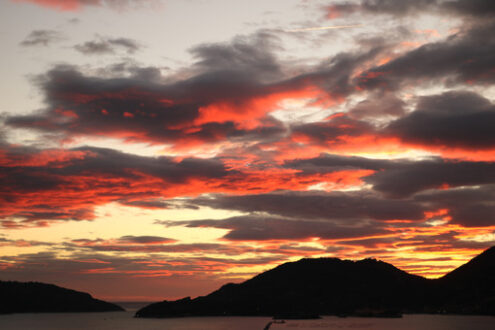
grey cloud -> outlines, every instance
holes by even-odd
[[[209,71],[235,70],[244,73],[255,74],[266,79],[280,78],[282,75],[282,67],[273,53],[273,50],[279,48],[276,37],[267,32],[259,32],[251,37],[240,36],[236,37],[229,43],[222,44],[218,43],[208,44],[204,44],[193,47],[190,51],[193,56],[199,60],[195,64],[198,68]]]
[[[381,92],[374,95],[365,100],[360,102],[353,107],[348,112],[351,117],[356,119],[371,118],[377,118],[385,116],[394,117],[402,116],[405,112],[405,107],[406,103],[402,100],[392,93]]]
[[[472,92],[458,91],[452,91],[438,95],[421,97],[415,111],[389,124],[384,132],[400,138],[406,142],[427,145],[464,148],[473,150],[493,148],[495,144],[495,105],[481,95]]]
[[[229,255],[234,257],[246,252],[244,248],[230,247],[224,244],[208,243],[175,244],[169,244],[170,242],[163,244],[149,244],[141,243],[138,245],[133,242],[135,244],[130,244],[123,241],[120,241],[116,243],[106,242],[94,242],[98,244],[79,245],[77,241],[73,244],[67,244],[68,247],[76,248],[76,250],[88,250],[98,252],[122,252],[145,253],[211,253]],[[247,252],[254,252],[251,248]]]
[[[495,185],[490,184],[471,187],[465,187],[457,189],[452,189],[440,191],[434,191],[424,192],[414,197],[418,202],[427,202],[438,208],[449,209],[449,214],[452,218],[451,222],[460,224],[469,227],[474,227],[493,226],[495,223]]]
[[[404,198],[429,189],[437,189],[443,186],[451,187],[470,186],[495,183],[495,162],[486,162],[447,160],[440,158],[433,158],[415,161],[406,159],[389,160],[371,159],[360,157],[352,157],[323,154],[316,158],[290,161],[283,165],[288,168],[299,169],[306,173],[326,173],[338,170],[355,169],[368,169],[377,171],[363,178],[366,183],[371,184],[374,190],[392,198]]]
[[[437,8],[438,0],[403,0],[399,1],[393,0],[360,0],[362,1],[348,2],[340,2],[327,6],[326,10],[329,18],[334,18],[359,13],[363,13],[375,15],[378,14],[385,14],[394,15],[400,17],[417,13],[431,9]]]
[[[491,0],[447,0],[443,1],[435,0],[362,0],[359,2],[341,2],[327,7],[328,13],[331,18],[333,14],[340,15],[347,15],[355,13],[380,14],[387,14],[399,17],[421,13],[436,13],[457,15],[463,17],[476,17],[480,18],[489,17],[495,12],[495,6]]]
[[[51,30],[34,30],[19,44],[24,47],[39,46],[48,46],[63,39],[61,33],[57,31]]]
[[[370,217],[377,220],[384,219],[370,213],[375,208],[380,209],[380,204],[386,210],[388,203],[391,218],[395,216],[399,219],[402,214],[394,212],[394,203],[401,201],[396,207],[404,211],[402,215],[404,219],[414,219],[414,213],[420,220],[422,212],[443,209],[448,209],[453,223],[458,223],[468,227],[493,225],[495,217],[495,192],[493,184],[495,184],[495,163],[491,162],[451,161],[436,158],[418,161],[404,160],[378,160],[359,157],[349,157],[333,155],[320,155],[320,157],[304,160],[297,160],[285,163],[286,167],[301,170],[306,173],[325,173],[338,170],[353,169],[369,169],[378,171],[362,179],[372,185],[373,190],[384,195],[383,199],[375,197],[362,200],[363,204],[352,194],[346,197],[346,203],[336,204],[351,209],[356,212],[355,217]],[[237,203],[232,206],[220,199],[209,204],[215,207],[222,205],[243,211],[262,211],[277,214],[276,207],[277,203],[271,201],[270,208],[260,204],[249,203],[249,208],[242,199],[238,197]],[[287,217],[292,212],[297,213],[299,208],[305,212],[305,208],[299,202],[287,198]],[[321,206],[314,204],[315,208],[330,208],[332,204],[325,203]],[[334,213],[327,209],[325,213],[345,216],[345,214]],[[257,201],[257,197],[250,196],[245,199]],[[328,196],[329,201],[335,198],[333,194]],[[340,195],[341,200],[346,195]],[[297,209],[292,211],[292,206]],[[369,208],[368,204],[374,205]],[[404,210],[409,209],[411,213]],[[376,200],[381,201],[376,204]]]
[[[144,199],[142,200],[136,200],[132,201],[126,200],[118,201],[123,205],[139,207],[146,208],[160,208],[164,209],[168,208],[172,206],[171,204],[163,200],[159,199]]]
[[[14,148],[7,150],[6,155],[13,155],[12,159],[18,158],[19,166],[0,166],[0,170],[4,174],[0,179],[3,192],[0,197],[3,202],[0,211],[1,222],[6,228],[31,224],[46,225],[45,220],[90,220],[94,218],[94,198],[126,204],[140,203],[134,206],[149,207],[150,199],[160,197],[167,188],[184,183],[191,179],[219,179],[238,172],[226,168],[220,160],[212,159],[185,158],[179,162],[169,157],[147,157],[128,154],[109,149],[85,147],[66,151],[81,156],[64,161],[45,164],[30,164],[30,156],[39,157],[38,153],[27,154],[25,148],[17,152]],[[32,204],[30,208],[15,208],[15,203],[22,199]],[[154,178],[154,183],[146,185],[142,184],[143,178]],[[60,198],[61,194],[72,194],[70,199]],[[26,199],[30,194],[41,198]],[[85,184],[92,177],[92,187]],[[142,189],[132,189],[137,185],[142,185]],[[62,191],[54,195],[57,190]]]
[[[440,9],[455,13],[456,14],[462,16],[471,16],[477,18],[485,18],[492,19],[495,12],[495,2],[488,0],[451,0],[440,3]]]
[[[319,157],[307,159],[298,159],[284,162],[284,167],[289,168],[297,169],[309,174],[318,173],[326,173],[343,170],[354,169],[368,169],[376,171],[391,168],[398,166],[401,161],[394,161],[353,156],[344,156],[333,154],[321,154]]]
[[[426,81],[426,85],[435,81],[442,81],[448,85],[467,84],[492,84],[495,80],[495,75],[493,71],[495,60],[495,38],[492,32],[495,26],[493,22],[480,25],[475,25],[465,32],[460,32],[441,41],[426,44],[384,64],[363,73],[356,82],[361,88],[374,89],[388,89],[392,90],[399,89],[404,83],[421,82]]]
[[[354,90],[350,80],[352,73],[361,63],[371,60],[383,51],[384,46],[380,45],[370,49],[366,47],[356,53],[342,53],[323,63],[294,77],[286,78],[282,73],[271,50],[271,42],[263,40],[270,37],[257,35],[235,39],[229,44],[211,44],[199,46],[192,50],[197,57],[197,63],[192,66],[189,78],[182,80],[168,80],[160,75],[160,68],[145,68],[127,67],[132,71],[130,76],[109,78],[104,76],[86,76],[75,67],[58,66],[38,78],[36,82],[45,95],[46,109],[31,115],[7,117],[4,123],[8,125],[69,136],[90,135],[113,135],[128,132],[125,139],[130,142],[146,142],[179,143],[183,142],[209,143],[227,139],[270,140],[284,133],[288,129],[274,119],[260,114],[261,127],[253,130],[239,128],[234,121],[210,122],[200,125],[191,131],[189,126],[200,117],[199,109],[217,103],[228,105],[224,108],[240,115],[251,99],[261,98],[277,93],[297,91],[317,85],[333,97],[345,97]],[[73,112],[61,117],[59,109],[69,109]],[[278,80],[266,83],[267,75],[272,78],[277,76]]]
[[[437,189],[444,185],[454,187],[475,185],[491,183],[495,183],[495,163],[489,162],[445,161],[447,160],[436,159],[436,160],[412,162],[395,168],[378,172],[364,178],[365,181],[372,184],[374,190],[381,192],[391,197],[405,197],[427,189]]]
[[[252,215],[233,217],[221,220],[204,220],[182,221],[162,221],[161,223],[167,226],[186,226],[191,228],[200,227],[206,227],[226,229],[231,231],[224,236],[225,239],[234,240],[274,240],[297,239],[305,239],[315,237],[329,239],[356,237],[364,235],[371,235],[385,232],[385,230],[377,226],[370,224],[339,225],[323,221],[299,220],[293,220],[270,216],[256,215]]]
[[[118,241],[124,243],[148,244],[157,244],[170,243],[175,242],[175,240],[169,238],[157,236],[139,236],[127,235],[119,238]]]
[[[420,204],[408,201],[383,199],[379,196],[370,192],[333,192],[329,193],[315,192],[285,192],[281,193],[274,193],[253,195],[235,196],[218,195],[214,198],[196,198],[190,203],[222,209],[236,210],[246,212],[258,212],[290,218],[303,219],[310,219],[332,221],[342,224],[359,224],[366,220],[372,219],[379,221],[383,220],[400,219],[418,220],[423,218],[423,208]]]
[[[376,128],[369,122],[362,120],[356,120],[345,114],[340,115],[325,121],[299,124],[301,123],[294,124],[290,127],[292,134],[296,135],[300,134],[311,139],[313,143],[325,145],[337,144],[341,143],[345,144],[347,137],[352,136],[373,135],[377,133]]]
[[[203,107],[215,102],[231,103],[233,108],[254,97],[261,97],[278,90],[278,86],[266,86],[259,81],[260,68],[266,67],[262,58],[247,60],[239,60],[242,64],[242,70],[235,70],[227,59],[222,70],[216,63],[209,71],[195,69],[197,74],[186,80],[163,83],[158,68],[141,68],[132,67],[132,76],[123,78],[87,77],[73,67],[61,66],[57,67],[38,79],[38,83],[44,92],[48,108],[39,114],[7,118],[6,123],[19,127],[30,127],[37,130],[61,132],[67,134],[96,134],[126,131],[138,133],[146,141],[158,141],[165,143],[187,139],[206,143],[229,138],[263,138],[264,134],[279,134],[283,127],[273,119],[265,119],[268,127],[251,131],[237,128],[233,121],[206,123],[190,133],[177,127],[191,125],[199,116],[199,108]],[[198,56],[221,48],[225,52],[241,53],[235,48],[242,48],[246,54],[249,47],[254,52],[264,52],[247,42],[241,46],[239,40],[229,48],[226,44],[218,47],[211,45],[199,47],[196,51]],[[61,120],[56,109],[71,109],[78,116]],[[205,56],[202,67],[211,62]],[[282,91],[293,86],[282,86]],[[203,63],[200,57],[197,63]]]
[[[138,179],[139,175],[135,171],[160,178],[170,183],[181,183],[192,177],[218,178],[223,177],[230,173],[221,161],[213,159],[186,158],[179,162],[169,157],[147,157],[128,154],[110,149],[90,147],[83,147],[71,150],[77,152],[83,152],[85,156],[62,166],[31,166],[1,167],[8,175],[3,178],[4,187],[11,187],[21,191],[33,191],[50,189],[65,181],[64,177],[70,180],[71,176],[83,173],[104,174],[114,177],[120,177],[130,179]]]
[[[128,169],[135,169],[147,174],[161,178],[172,183],[182,183],[188,178],[194,177],[217,178],[224,177],[229,173],[221,161],[213,159],[186,158],[177,163],[173,158],[164,156],[158,157],[148,157],[132,155],[109,149],[88,147],[80,148],[73,150],[88,152],[91,154],[83,160],[67,166],[61,169],[59,173],[66,175],[76,174],[85,171],[100,173],[131,178],[136,176]]]
[[[119,49],[123,50],[130,54],[132,54],[139,50],[141,47],[136,41],[128,38],[104,38],[100,37],[98,40],[92,41],[88,41],[82,44],[75,45],[74,49],[86,55],[92,55],[113,54]]]

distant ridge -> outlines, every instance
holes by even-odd
[[[0,314],[15,313],[32,313],[55,312],[96,312],[123,311],[124,309],[117,305],[93,298],[90,294],[60,287],[55,285],[35,282],[0,281]]]
[[[442,313],[495,315],[495,247],[492,247],[462,266],[439,279],[431,280],[402,271],[390,264],[373,259],[366,259],[358,261],[342,260],[336,258],[302,259],[296,262],[285,263],[239,284],[229,283],[208,295],[192,299],[188,297],[175,301],[165,301],[148,305],[136,312],[136,317],[163,317],[239,315],[279,316],[283,318],[304,318],[317,315],[396,317],[404,313]]]
[[[440,294],[444,301],[444,306],[445,310],[451,313],[462,314],[472,314],[495,315],[495,247],[492,247],[474,258],[467,263],[459,267],[438,280],[440,284]]]

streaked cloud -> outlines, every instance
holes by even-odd
[[[140,49],[140,45],[135,41],[131,39],[127,38],[104,38],[100,37],[94,41],[88,41],[84,43],[80,44],[74,46],[74,49],[86,55],[95,55],[112,54],[119,50],[123,50],[129,54],[133,54]]]
[[[59,41],[63,40],[62,34],[60,32],[53,30],[34,30],[19,44],[24,47],[41,46],[48,46]]]

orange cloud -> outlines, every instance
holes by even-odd
[[[31,3],[57,10],[64,11],[75,11],[87,5],[100,5],[102,1],[98,0],[11,0],[17,2],[24,2]]]

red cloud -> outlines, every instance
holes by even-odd
[[[197,125],[213,122],[223,123],[229,121],[237,122],[239,127],[248,128],[254,128],[259,126],[259,118],[263,117],[268,113],[276,110],[282,101],[294,99],[312,99],[321,97],[324,93],[315,87],[303,87],[299,89],[278,91],[272,91],[268,88],[265,95],[255,96],[250,99],[224,102],[222,101],[210,104],[199,108],[199,116],[195,122],[196,126]]]
[[[305,190],[314,185],[323,183],[326,189],[344,188],[363,184],[360,178],[373,174],[372,170],[343,170],[326,173],[307,174],[297,170],[268,167],[262,170],[251,169],[247,166],[230,169],[220,160],[205,160],[189,158],[180,160],[164,157],[159,158],[130,155],[105,149],[91,148],[75,150],[55,150],[37,151],[12,148],[0,151],[0,164],[3,168],[3,172],[0,176],[2,191],[0,195],[0,215],[4,227],[13,228],[26,225],[44,226],[55,220],[91,220],[95,218],[94,207],[113,202],[139,207],[166,207],[166,203],[152,202],[158,198],[172,198],[180,196],[196,196],[203,193],[219,193],[248,194],[272,191],[278,189]]]
[[[141,5],[141,3],[147,2],[152,0],[10,0],[16,2],[26,2],[31,3],[48,8],[55,10],[64,11],[76,11],[81,9],[86,6],[102,6],[107,5],[114,8],[125,8],[133,2],[137,5]]]
[[[28,2],[36,4],[42,6],[57,10],[66,11],[75,11],[79,9],[83,6],[90,5],[101,5],[101,0],[11,0],[17,2]]]

